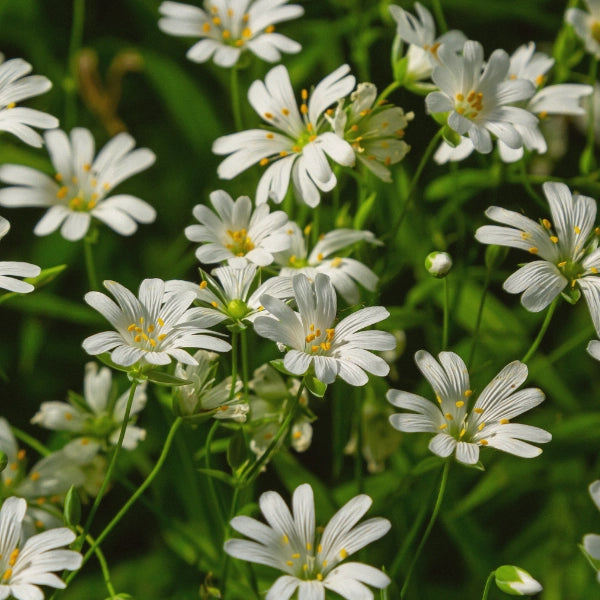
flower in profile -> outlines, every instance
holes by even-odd
[[[251,290],[256,279],[258,268],[255,264],[249,263],[242,267],[225,266],[217,268],[212,271],[214,278],[206,273],[202,272],[203,280],[199,285],[191,282],[176,280],[166,282],[167,291],[176,293],[192,290],[196,295],[196,301],[202,305],[194,309],[194,314],[202,316],[207,315],[219,320],[217,322],[227,321],[231,324],[246,321],[252,322],[264,309],[260,301],[261,295],[266,294],[285,300],[294,296],[290,278],[278,276],[269,278],[261,284],[251,293]]]
[[[28,293],[34,290],[34,285],[15,278],[16,277],[35,277],[39,275],[41,271],[39,266],[24,262],[16,261],[0,261],[0,288],[13,292],[22,293]],[[8,233],[10,227],[9,221],[0,216],[0,240]]]
[[[155,154],[147,148],[132,149],[136,143],[128,133],[120,133],[110,140],[94,159],[95,143],[89,130],[82,128],[73,128],[69,138],[65,132],[57,129],[47,132],[44,137],[55,173],[54,178],[30,167],[12,164],[0,166],[0,181],[12,186],[0,190],[0,205],[9,207],[32,206],[49,207],[34,229],[34,233],[41,236],[50,234],[60,227],[62,237],[71,241],[82,239],[88,231],[93,217],[105,224],[121,235],[132,235],[137,229],[137,223],[152,223],[156,215],[155,209],[141,199],[128,194],[119,194],[106,198],[110,191],[125,179],[148,168],[155,162]]]
[[[210,200],[217,215],[207,207],[200,204],[195,206],[193,210],[194,217],[201,223],[189,226],[185,230],[185,235],[190,241],[203,244],[196,249],[196,258],[203,263],[214,263],[228,261],[231,265],[242,266],[248,262],[261,266],[269,265],[273,260],[272,253],[284,250],[289,246],[289,240],[281,228],[289,221],[286,213],[282,211],[271,212],[267,205],[257,206],[253,211],[251,199],[246,196],[239,197],[234,201],[223,189],[210,193]]]
[[[27,505],[23,498],[9,497],[4,502],[0,510],[0,574],[0,598],[12,596],[17,600],[43,600],[44,595],[39,585],[46,585],[56,588],[66,588],[65,584],[54,572],[66,569],[71,570],[79,569],[82,563],[82,557],[80,553],[63,548],[76,539],[76,535],[69,529],[64,527],[52,529],[32,536],[23,543],[23,520],[25,516]]]
[[[31,422],[51,430],[68,432],[75,435],[98,440],[105,440],[110,444],[117,445],[127,405],[129,394],[128,390],[116,399],[113,393],[111,370],[103,366],[99,371],[97,363],[90,362],[85,365],[84,388],[84,397],[69,393],[69,402],[51,401],[43,402]],[[135,391],[130,413],[130,421],[127,426],[122,445],[125,449],[133,450],[141,440],[145,438],[145,430],[133,425],[133,417],[143,410],[146,403],[145,382],[142,382]]]
[[[389,5],[390,13],[397,23],[397,34],[401,40],[409,44],[406,59],[405,82],[410,83],[430,78],[434,66],[439,65],[438,50],[443,43],[451,52],[457,52],[461,50],[466,39],[465,35],[457,30],[449,31],[436,38],[436,31],[434,19],[428,9],[418,2],[414,2],[418,18],[396,5]]]
[[[319,535],[316,525],[313,491],[309,484],[302,484],[295,489],[292,500],[293,513],[278,493],[271,491],[263,493],[259,499],[259,505],[268,524],[247,516],[236,516],[231,521],[232,528],[251,539],[230,539],[225,542],[225,552],[236,558],[273,567],[285,573],[276,580],[266,594],[266,600],[289,600],[298,589],[298,598],[324,598],[327,589],[348,600],[373,597],[367,586],[383,589],[390,583],[389,577],[377,568],[358,562],[342,562],[350,555],[386,534],[392,526],[387,519],[376,517],[358,524],[373,502],[371,498],[363,494],[356,496],[339,509]]]
[[[583,41],[588,52],[600,58],[600,0],[584,0],[589,12],[576,8],[568,8],[565,14],[565,21],[573,26],[576,33]]]
[[[197,365],[184,365],[178,363],[175,370],[175,376],[193,382],[188,385],[178,386],[176,390],[179,412],[183,416],[201,419],[213,418],[218,419],[230,419],[237,422],[245,422],[249,406],[240,394],[243,384],[239,378],[236,382],[232,392],[232,380],[230,376],[216,384],[215,377],[218,354],[199,349],[194,355]]]
[[[506,79],[510,66],[510,59],[504,50],[495,50],[484,67],[483,47],[478,42],[468,41],[464,43],[463,54],[459,55],[444,45],[439,48],[438,55],[441,63],[433,69],[432,78],[440,90],[429,93],[426,99],[428,113],[448,113],[447,122],[448,126],[457,133],[468,137],[477,151],[483,153],[489,153],[492,149],[492,135],[502,141],[510,148],[518,148],[522,146],[522,136],[514,125],[518,125],[527,130],[534,129],[537,125],[537,118],[525,109],[511,104],[531,98],[535,91],[534,85],[526,79]]]
[[[5,131],[14,135],[27,144],[36,147],[42,147],[42,137],[32,128],[49,129],[58,127],[59,121],[55,117],[41,111],[24,107],[17,107],[16,103],[29,98],[34,97],[46,92],[52,87],[52,83],[46,77],[39,75],[27,75],[32,71],[32,66],[21,58],[4,60],[4,55],[0,53],[0,131]]]
[[[261,299],[262,303],[272,316],[260,316],[255,319],[254,326],[257,333],[288,348],[284,358],[284,366],[291,374],[304,375],[312,368],[316,377],[325,384],[333,383],[338,376],[351,385],[358,386],[366,384],[368,380],[367,372],[384,377],[389,371],[389,364],[369,350],[381,351],[394,349],[396,343],[393,334],[381,331],[359,331],[388,317],[390,313],[383,307],[367,307],[356,311],[335,325],[337,301],[335,291],[330,278],[326,274],[316,273],[313,285],[303,273],[293,277],[294,294],[299,313],[295,312],[281,300],[265,295]]]
[[[357,159],[379,178],[386,182],[392,182],[391,173],[388,167],[401,161],[411,148],[403,139],[408,122],[415,116],[412,112],[405,114],[402,108],[385,104],[374,106],[377,96],[376,86],[371,83],[360,83],[350,97],[351,102],[348,107],[344,108],[343,100],[339,102],[332,121],[336,133],[351,144]]]
[[[597,571],[597,578],[600,583],[600,535],[596,534],[586,534],[583,538],[583,549],[585,553],[589,558],[591,563]],[[589,485],[589,492],[592,499],[597,508],[600,510],[600,480],[596,480]]]
[[[290,246],[288,250],[274,254],[275,265],[281,267],[280,276],[291,278],[296,274],[303,273],[310,279],[314,279],[316,273],[322,273],[330,277],[333,286],[349,305],[359,303],[359,297],[358,282],[369,291],[374,291],[378,281],[377,275],[363,263],[347,256],[338,256],[337,252],[341,250],[344,255],[348,253],[351,246],[356,243],[363,241],[376,245],[382,244],[372,232],[348,229],[338,229],[330,231],[322,236],[311,251],[308,251],[305,235],[296,223],[290,221],[285,229],[290,239]]]
[[[547,73],[554,64],[554,59],[542,52],[536,52],[534,41],[519,47],[510,57],[510,64],[507,80],[524,79],[529,80],[538,91],[528,100],[522,103],[522,107],[540,119],[536,127],[524,127],[518,123],[514,124],[522,139],[523,145],[517,148],[508,147],[502,140],[498,141],[499,155],[504,162],[514,162],[521,159],[525,149],[543,154],[547,152],[548,146],[540,126],[549,115],[585,115],[586,111],[582,106],[582,99],[594,92],[590,85],[567,83],[543,87]],[[436,153],[435,160],[440,164],[450,161],[464,160],[474,148],[470,139],[462,137],[460,144],[455,148],[450,147],[445,141]]]
[[[222,67],[231,67],[235,65],[244,51],[248,50],[265,61],[276,62],[281,59],[281,52],[290,53],[298,53],[301,48],[300,44],[283,35],[274,32],[275,24],[302,16],[304,9],[298,4],[288,4],[288,0],[211,0],[205,0],[203,9],[183,3],[168,1],[162,2],[158,9],[161,15],[158,25],[163,32],[174,36],[197,37],[202,38],[187,51],[187,58],[198,63],[206,62],[212,57],[215,63]]]
[[[543,259],[530,262],[521,267],[504,282],[503,287],[509,293],[522,293],[521,302],[528,311],[537,312],[544,310],[566,287],[571,297],[578,298],[577,288],[582,292],[588,304],[596,331],[600,334],[600,251],[597,247],[597,233],[593,229],[597,208],[595,199],[581,195],[572,195],[566,184],[555,182],[545,182],[542,188],[549,203],[552,220],[543,219],[540,224],[516,212],[493,206],[486,209],[486,214],[490,219],[508,226],[485,225],[476,230],[475,238],[482,243],[519,248]]]
[[[343,166],[354,166],[354,152],[350,144],[330,129],[329,122],[323,115],[327,108],[351,92],[355,84],[355,76],[349,75],[350,67],[344,64],[322,80],[309,95],[306,89],[301,92],[302,101],[298,109],[286,66],[279,65],[268,71],[264,83],[258,79],[249,87],[248,98],[253,108],[268,125],[270,129],[253,129],[220,137],[214,143],[212,149],[216,155],[230,155],[218,166],[218,175],[223,179],[231,179],[258,162],[263,167],[269,165],[259,181],[256,193],[256,203],[261,204],[270,199],[277,203],[281,203],[287,192],[291,176],[296,196],[313,208],[320,203],[320,191],[327,192],[332,190],[338,182],[326,157]]]
[[[528,442],[545,443],[551,440],[551,433],[534,426],[512,423],[511,419],[539,405],[545,398],[543,392],[537,388],[516,389],[525,382],[528,372],[527,366],[519,361],[514,361],[503,368],[481,393],[470,409],[469,405],[472,394],[467,368],[462,359],[454,352],[440,352],[438,363],[427,351],[421,350],[415,354],[415,362],[434,390],[437,404],[420,396],[405,391],[390,389],[387,395],[388,402],[409,412],[397,413],[390,416],[390,425],[402,432],[426,432],[435,434],[429,444],[431,452],[445,458],[455,453],[456,460],[465,464],[477,464],[481,446],[488,446],[520,457],[529,458],[538,456],[542,451]]]
[[[198,318],[194,324],[189,323],[191,305],[196,295],[192,291],[179,294],[168,294],[165,288],[165,282],[159,279],[144,279],[139,287],[139,298],[121,284],[110,280],[104,281],[104,285],[116,299],[116,303],[103,293],[92,291],[85,294],[85,301],[104,316],[116,330],[99,333],[86,338],[82,345],[85,351],[92,355],[98,355],[109,352],[112,362],[125,367],[169,364],[172,358],[185,364],[196,365],[197,361],[183,348],[201,348],[222,352],[231,350],[230,344],[216,337],[216,333],[200,327],[209,327],[218,321],[206,317],[200,326]]]

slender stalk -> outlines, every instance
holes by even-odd
[[[262,468],[269,460],[275,451],[281,439],[288,431],[296,415],[302,393],[304,389],[304,382],[299,387],[298,392],[291,405],[288,414],[266,450],[240,477],[240,483],[243,485],[249,485],[256,477]]]
[[[162,467],[170,449],[175,433],[183,421],[183,417],[177,417],[171,426],[160,455],[155,465],[144,481],[99,535],[83,557],[82,565],[86,563],[92,555],[108,535],[152,482]],[[68,585],[73,578],[77,575],[78,571],[73,571],[64,581]]]
[[[139,383],[135,378],[132,382],[129,394],[125,412],[118,440],[113,452],[107,471],[99,491],[90,510],[90,512],[83,528],[83,532],[82,539],[86,538],[92,523],[108,485],[109,485],[116,463],[118,455],[122,446],[126,430],[129,420],[132,405],[136,389]]]
[[[492,584],[495,575],[495,571],[492,571],[489,575],[486,581],[485,587],[484,588],[482,598],[481,600],[487,600]]]
[[[521,159],[519,162],[519,166],[521,178],[521,182],[532,199],[542,208],[547,209],[547,202],[534,190],[532,186],[526,169],[525,160]]]
[[[433,9],[436,19],[438,26],[439,33],[441,34],[445,33],[448,29],[447,25],[440,0],[433,0]]]
[[[363,493],[365,484],[364,480],[362,450],[363,441],[362,426],[363,421],[362,400],[362,396],[358,393],[358,389],[354,387],[354,422],[353,426],[356,439],[356,446],[354,450],[354,479],[359,493]]]
[[[68,71],[70,75],[69,85],[65,88],[65,103],[64,126],[67,131],[73,127],[77,120],[77,111],[76,94],[78,86],[77,75],[77,55],[81,48],[83,39],[83,33],[85,18],[85,0],[73,0],[73,15],[69,45],[68,67]]]
[[[477,313],[471,348],[467,364],[467,369],[470,370],[474,357],[479,335],[483,311],[489,287],[491,276],[491,270],[486,268],[486,274],[483,286],[483,289]]]
[[[374,106],[377,106],[389,96],[392,92],[401,87],[401,83],[398,81],[394,81],[388,85],[382,92],[377,99]]]
[[[520,362],[526,363],[533,355],[536,351],[540,344],[549,326],[554,312],[558,303],[559,297],[557,297],[549,306],[544,320],[537,336],[528,350]]]
[[[249,371],[248,348],[247,330],[243,329],[240,334],[241,352],[242,372],[243,390],[244,398],[247,399],[248,395]]]
[[[584,164],[583,172],[586,174],[591,170],[593,170],[596,166],[594,158],[594,151],[596,139],[595,132],[595,103],[592,95],[588,104],[588,120],[586,136],[586,146],[583,152],[582,156],[589,155],[592,160],[588,164]],[[589,78],[588,80],[590,85],[594,87],[597,78],[598,62],[598,58],[592,55],[590,62]]]
[[[445,276],[443,282],[444,280],[444,302],[443,323],[442,346],[442,350],[445,351],[448,345],[449,331],[449,320],[450,300],[448,280],[448,276]]]
[[[445,464],[443,470],[439,489],[433,511],[426,529],[416,550],[408,570],[408,572],[400,593],[401,600],[403,599],[407,591],[413,571],[427,540],[436,521],[442,502],[445,491],[451,461],[448,459]]]
[[[236,383],[237,379],[238,367],[238,356],[239,336],[239,332],[236,328],[232,330],[231,347],[231,360],[232,364],[231,369],[231,388],[228,399],[232,400],[235,394]]]
[[[84,245],[85,262],[89,285],[91,290],[97,290],[99,289],[92,248],[93,243],[95,243],[95,232],[92,232],[85,236],[83,241]]]
[[[213,512],[217,515],[221,523],[225,523],[225,516],[223,512],[215,486],[213,477],[206,473],[209,500],[212,506]],[[220,425],[219,420],[215,419],[213,424],[210,429],[205,442],[205,467],[209,472],[212,468],[210,460],[211,456],[210,448],[215,434]]]
[[[105,558],[103,553],[99,547],[96,547],[94,552],[97,558],[100,565],[105,585],[110,595],[111,600],[115,598],[116,593],[111,581],[110,577],[110,573],[107,562]],[[94,544],[94,539],[89,534],[86,536],[86,540],[90,546]],[[78,531],[82,529],[79,526]]]
[[[230,86],[232,101],[232,107],[235,127],[237,131],[243,131],[243,123],[241,109],[239,87],[239,69],[236,64],[229,70],[231,71]]]
[[[234,517],[237,510],[237,506],[239,498],[240,486],[236,485],[234,489],[229,515],[229,519],[225,525],[224,536],[224,541],[228,538],[231,532],[231,521]],[[223,558],[221,572],[221,588],[224,598],[227,598],[226,592],[229,567],[230,562],[229,561],[230,557],[228,553],[223,552]]]

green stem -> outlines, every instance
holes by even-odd
[[[231,521],[235,516],[236,513],[240,490],[240,486],[236,485],[234,489],[228,521],[225,525],[224,538],[223,542],[228,538],[231,533]],[[221,588],[224,598],[226,598],[227,580],[230,561],[229,562],[230,557],[228,553],[223,552],[223,562],[221,572]]]
[[[236,131],[243,131],[243,123],[241,109],[239,87],[239,68],[234,65],[231,69],[231,73],[230,84],[232,100],[232,105],[234,120]]]
[[[477,313],[471,348],[467,365],[468,370],[471,368],[474,357],[479,335],[485,301],[488,293],[491,276],[491,270],[486,268],[486,274],[483,286],[483,289]]]
[[[175,434],[177,430],[183,421],[182,417],[177,417],[171,426],[160,455],[155,465],[152,470],[144,481],[99,535],[83,557],[82,567],[87,562],[108,535],[152,482],[162,467],[168,454],[171,445]],[[69,584],[72,579],[77,575],[78,571],[73,571],[65,580],[65,584]]]
[[[492,571],[489,575],[486,581],[485,587],[484,588],[482,598],[481,600],[487,600],[492,584],[495,575],[495,571]]]
[[[77,110],[76,95],[78,86],[77,77],[77,54],[80,50],[82,45],[85,16],[85,0],[73,0],[73,15],[69,45],[68,68],[70,80],[65,90],[65,112],[63,124],[64,128],[68,131],[74,126],[77,120]]]
[[[450,300],[448,280],[448,276],[443,278],[444,284],[444,302],[443,323],[442,346],[442,351],[446,350],[448,346],[449,330],[449,322]]]
[[[248,397],[249,371],[248,348],[247,329],[242,329],[241,334],[240,340],[241,346],[242,370],[243,390],[244,398],[247,399]]]
[[[354,422],[353,426],[356,439],[356,446],[354,450],[354,479],[359,493],[363,493],[365,484],[363,471],[362,448],[363,443],[362,426],[363,421],[362,400],[362,396],[358,393],[358,388],[354,388]]]
[[[279,443],[283,436],[288,432],[295,417],[302,393],[304,389],[304,383],[301,383],[299,387],[298,392],[291,405],[288,414],[274,437],[264,453],[240,476],[240,485],[249,485],[258,475],[262,468],[268,461],[276,450]]]
[[[534,190],[532,186],[527,172],[524,157],[519,162],[519,167],[521,176],[521,180],[523,185],[530,196],[541,208],[547,209],[547,202]]]
[[[406,578],[401,590],[400,595],[401,600],[404,598],[409,585],[412,574],[421,553],[436,521],[442,502],[445,491],[451,461],[448,459],[445,464],[443,470],[439,489],[433,511],[426,529],[415,552],[407,573]]]
[[[536,351],[540,344],[549,326],[554,312],[558,303],[560,296],[552,302],[548,308],[546,315],[539,332],[537,336],[533,342],[531,346],[520,362],[527,363],[528,361]]]
[[[94,551],[100,565],[105,585],[110,595],[111,600],[115,598],[116,593],[114,588],[110,579],[110,573],[107,562],[105,558],[103,553],[99,547],[96,547]],[[93,538],[89,534],[86,536],[86,540],[90,546],[93,546],[95,542]],[[83,529],[78,526],[78,531]]]
[[[15,437],[26,444],[30,447],[37,451],[41,456],[48,456],[52,452],[37,440],[30,435],[23,431],[11,425],[11,430]]]
[[[238,359],[239,333],[237,329],[232,329],[231,348],[231,387],[228,400],[232,400],[235,395],[235,391],[237,378],[238,368]]]
[[[596,138],[595,133],[595,104],[593,96],[590,95],[588,105],[588,120],[586,136],[586,146],[583,152],[582,156],[590,155],[591,159],[582,165],[586,168],[581,170],[586,174],[597,166],[593,156]],[[598,57],[592,56],[590,60],[590,64],[589,77],[588,81],[591,86],[594,86],[596,81],[598,64]]]
[[[401,87],[401,83],[398,81],[394,81],[388,85],[382,92],[377,99],[374,106],[378,106],[382,102],[394,91],[400,87]]]
[[[137,380],[133,380],[131,386],[124,416],[118,440],[113,452],[107,471],[99,491],[90,510],[90,512],[83,528],[83,532],[82,539],[85,539],[90,529],[91,525],[111,479],[116,463],[118,455],[121,449],[129,420],[131,409],[136,389],[139,383]]]
[[[93,257],[92,246],[95,241],[95,232],[92,232],[84,237],[83,241],[84,245],[85,262],[89,285],[91,290],[97,290],[99,289],[95,265]]]
[[[425,166],[431,157],[439,142],[442,136],[442,129],[440,129],[433,137],[426,149],[410,183],[405,202],[400,214],[396,222],[390,230],[390,236],[396,236],[404,220],[412,203],[412,197],[423,170]]]
[[[433,0],[433,11],[434,11],[438,26],[439,34],[445,33],[448,29],[446,21],[444,16],[443,11],[440,0]]]
[[[225,518],[215,486],[213,477],[207,473],[206,476],[209,500],[212,505],[213,513],[218,516],[220,522],[224,523]],[[209,473],[212,468],[210,461],[211,453],[210,448],[215,434],[220,425],[219,420],[215,419],[213,424],[210,429],[205,442],[205,454],[204,458],[205,462],[205,467]]]

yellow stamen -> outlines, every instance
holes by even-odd
[[[469,397],[473,394],[472,390],[468,389],[464,391],[464,396],[468,398]]]
[[[543,226],[547,229],[551,229],[552,226],[550,221],[547,219],[543,219],[542,222]]]
[[[342,560],[346,558],[348,555],[347,550],[344,548],[342,548],[339,553],[340,557]]]
[[[287,535],[284,534],[282,538],[282,540],[284,544],[288,544],[289,543],[289,539]]]
[[[464,406],[464,401],[458,401],[455,403],[456,407],[460,408]]]
[[[20,551],[18,548],[15,548],[10,555],[8,563],[11,567],[14,566],[19,555]]]
[[[557,236],[550,236],[550,240],[555,244],[557,244],[559,240]]]
[[[30,478],[32,481],[36,481],[39,480],[40,476],[40,473],[38,472],[33,472],[32,474],[31,472]]]
[[[488,441],[485,439],[481,439],[479,443],[484,446],[488,445]]]
[[[537,254],[538,252],[538,248],[536,247],[530,247],[528,251],[533,254]]]
[[[448,427],[447,423],[445,423],[439,426],[440,431],[441,430],[442,430]]]
[[[203,31],[206,33],[208,33],[211,29],[211,25],[207,22],[205,22],[202,27]]]
[[[504,418],[499,420],[500,424],[508,424],[510,422],[509,419]]]
[[[267,165],[269,163],[269,159],[265,157],[266,158],[262,158],[259,162],[259,165],[263,167]]]
[[[265,30],[266,33],[271,33],[275,31],[275,29],[274,25],[269,25]]]
[[[451,413],[447,413],[444,415],[447,420],[452,421],[453,419],[453,415]]]
[[[482,408],[478,407],[473,409],[476,414],[481,414],[485,411]]]

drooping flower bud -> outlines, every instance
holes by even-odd
[[[519,567],[511,565],[504,565],[495,570],[495,578],[496,584],[500,590],[510,595],[529,596],[539,593],[543,589],[542,585],[527,572]]]

